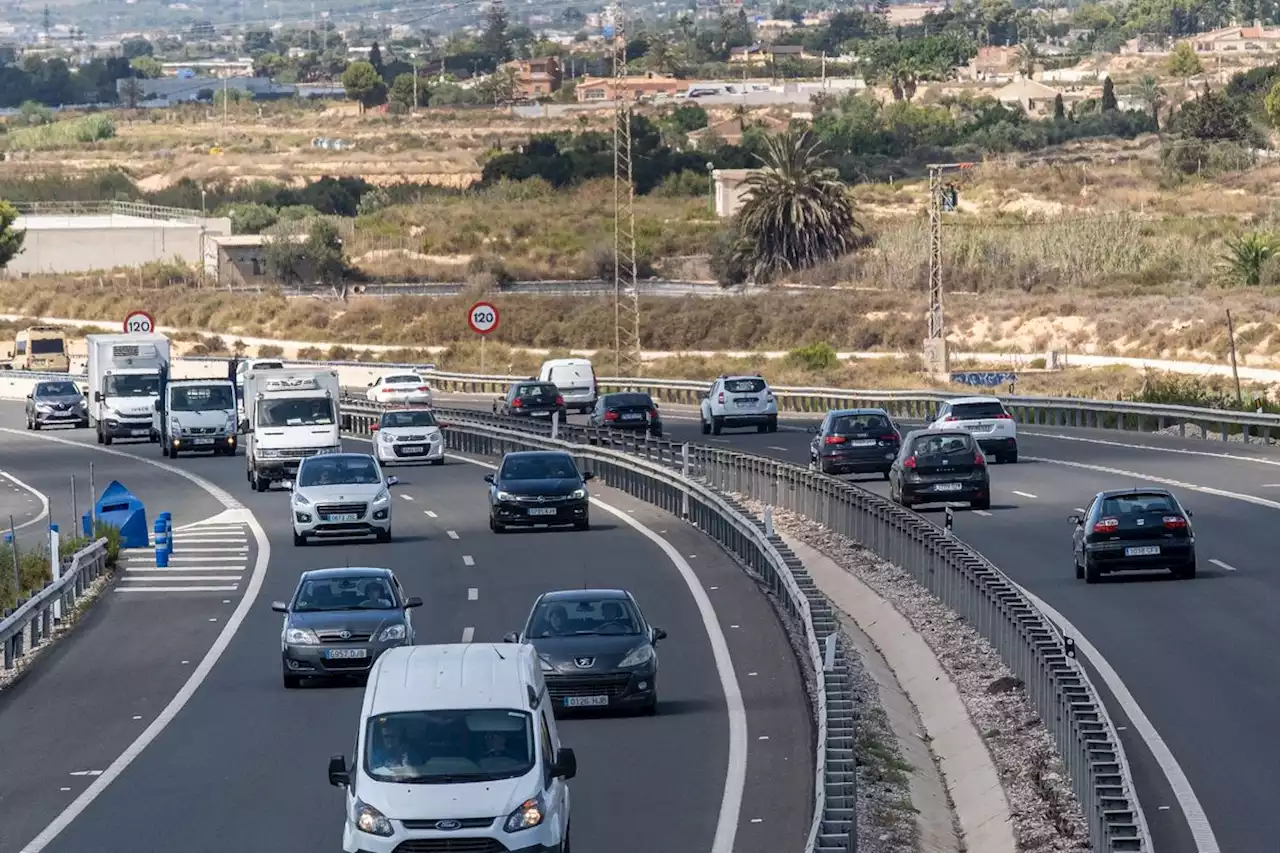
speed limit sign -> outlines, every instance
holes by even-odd
[[[500,317],[498,309],[492,304],[485,302],[478,302],[469,309],[468,322],[472,330],[481,335],[487,335],[495,330],[499,326]]]
[[[123,326],[125,334],[131,333],[150,334],[155,331],[155,325],[152,316],[148,313],[144,311],[133,311],[126,316]]]

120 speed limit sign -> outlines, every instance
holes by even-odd
[[[154,321],[150,314],[144,311],[134,311],[126,316],[123,325],[124,332],[127,334],[152,334],[155,330],[155,326]]]
[[[468,322],[471,329],[481,335],[486,335],[494,331],[499,325],[500,317],[498,309],[492,304],[485,302],[478,302],[469,309]]]

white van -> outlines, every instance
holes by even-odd
[[[550,382],[556,385],[564,399],[567,410],[576,410],[585,413],[595,408],[598,392],[596,376],[591,362],[586,359],[574,358],[548,360],[542,364],[538,380],[544,382]]]
[[[342,844],[345,853],[391,853],[398,849],[504,849],[569,853],[570,795],[567,781],[577,775],[574,751],[561,747],[551,704],[534,646],[478,643],[398,647],[385,652],[372,667],[365,690],[353,764],[349,768],[343,755],[332,756],[329,765],[329,783],[345,789],[346,813]]]

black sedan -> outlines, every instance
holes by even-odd
[[[632,595],[624,590],[587,589],[544,593],[536,600],[523,631],[506,634],[505,642],[533,644],[538,653],[547,687],[555,709],[629,709],[648,714],[656,713],[658,701],[656,681],[658,670],[657,642],[666,637],[666,631],[648,625]]]
[[[810,466],[826,474],[863,473],[879,473],[889,480],[889,472],[901,446],[901,437],[886,411],[882,409],[848,409],[829,412],[819,426],[814,428],[815,436],[810,443]]]
[[[26,399],[26,427],[30,430],[38,430],[44,427],[58,425],[87,428],[89,423],[86,399],[74,382],[66,380],[39,381]]]
[[[554,413],[558,413],[561,424],[566,422],[567,410],[563,396],[554,383],[530,380],[513,383],[505,396],[495,401],[492,408],[494,414],[512,417],[524,417],[545,418],[549,421]]]
[[[1073,535],[1073,553],[1076,577],[1095,584],[1104,574],[1125,571],[1171,571],[1175,578],[1191,579],[1196,576],[1197,567],[1190,511],[1183,508],[1171,492],[1163,489],[1144,488],[1100,492],[1095,496],[1083,516],[1073,515],[1068,518],[1075,528]]]
[[[415,636],[409,610],[423,605],[422,598],[406,597],[399,581],[390,570],[381,568],[331,568],[303,572],[291,602],[272,602],[272,611],[285,614],[281,640],[284,687],[298,688],[304,678],[332,679],[366,674],[380,654],[390,648],[414,643]]]
[[[990,508],[990,483],[985,457],[968,431],[927,429],[909,432],[889,473],[890,497],[906,508],[919,504],[949,502],[968,502],[972,508],[985,510]]]
[[[648,393],[634,392],[619,392],[600,396],[595,407],[589,415],[588,423],[591,427],[607,429],[645,431],[658,438],[664,433],[657,404]]]
[[[485,475],[485,480],[489,485],[489,528],[498,534],[513,526],[571,525],[580,530],[589,529],[589,496],[585,484],[595,476],[591,472],[580,473],[572,457],[567,453],[559,451],[520,451],[506,454],[496,474]]]

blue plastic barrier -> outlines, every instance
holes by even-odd
[[[156,520],[157,529],[156,544],[158,550],[161,546],[159,533],[162,526],[165,536],[165,540],[164,549],[171,554],[173,550],[172,521],[171,513],[167,512],[160,513]]]
[[[117,481],[111,481],[93,507],[98,522],[116,527],[120,530],[120,548],[147,548],[150,544],[150,537],[146,519],[145,505],[140,500]],[[93,536],[93,531],[90,525],[90,516],[87,514],[81,518],[86,536]]]
[[[154,532],[155,536],[154,548],[156,563],[156,567],[165,567],[167,563],[169,540],[169,535],[167,529],[166,522],[162,514],[154,523]]]

